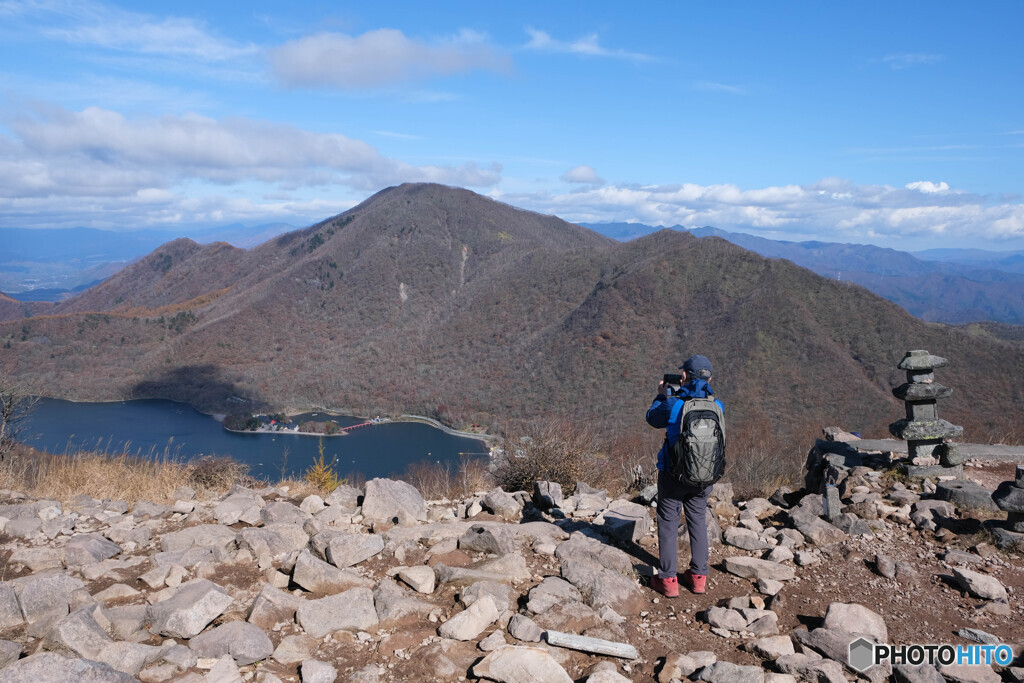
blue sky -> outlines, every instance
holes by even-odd
[[[52,0],[0,0],[0,226],[181,229],[239,222],[252,225],[281,221],[303,226],[341,212],[383,187],[407,181],[433,181],[462,186],[515,205],[577,221],[628,221],[694,227],[707,225],[782,239],[872,243],[904,249],[955,246],[1024,249],[1024,4],[1018,2],[704,3],[527,2],[249,3],[116,3]]]

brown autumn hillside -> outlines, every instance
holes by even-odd
[[[359,413],[420,412],[459,423],[478,422],[499,428],[543,417],[586,419],[614,433],[639,429],[657,379],[691,353],[705,353],[715,362],[717,392],[725,399],[731,424],[764,424],[766,429],[786,430],[795,422],[816,425],[834,423],[875,433],[902,412],[889,390],[903,380],[894,367],[907,349],[923,347],[952,361],[939,379],[955,389],[941,415],[975,429],[974,439],[1004,436],[1024,422],[1024,347],[1016,340],[999,338],[980,325],[960,328],[922,322],[860,287],[828,280],[786,261],[766,259],[721,240],[665,230],[624,244],[554,217],[523,211],[465,190],[423,183],[386,189],[344,214],[245,251],[220,244],[201,246],[184,239],[170,242],[90,291],[56,306],[53,315],[0,322],[0,362],[5,372],[33,381],[46,394],[77,399],[168,397],[219,410],[258,406],[291,407],[325,406]]]

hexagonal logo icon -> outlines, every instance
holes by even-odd
[[[861,637],[849,643],[849,665],[858,672],[862,672],[870,667],[874,664],[874,644],[865,638]]]

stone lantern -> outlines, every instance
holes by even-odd
[[[938,418],[937,402],[950,396],[953,390],[934,381],[934,370],[947,365],[947,359],[932,355],[927,350],[913,350],[908,352],[898,365],[899,369],[906,371],[907,382],[893,389],[893,395],[906,403],[906,417],[891,424],[889,428],[892,435],[907,441],[909,457],[912,464],[908,468],[908,475],[914,477],[947,476],[961,476],[964,457],[954,444],[945,441],[962,435],[963,428]]]

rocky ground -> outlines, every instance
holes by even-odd
[[[821,441],[809,460],[808,490],[781,490],[769,499],[736,500],[729,484],[716,484],[708,518],[714,544],[707,594],[667,599],[645,587],[657,554],[649,489],[633,500],[615,499],[582,483],[568,496],[557,485],[541,481],[532,492],[490,491],[462,501],[426,501],[408,484],[384,479],[299,500],[283,489],[236,489],[217,499],[196,501],[194,490],[179,488],[174,506],[99,500],[84,495],[67,505],[0,491],[0,681],[432,681],[436,680],[551,681],[844,681],[848,680],[971,681],[1022,680],[1024,559],[1017,549],[997,549],[991,521],[1007,519],[990,497],[999,484],[1011,497],[1024,487],[1024,469],[1005,463],[967,462],[966,477],[982,483],[982,489],[958,482],[918,483],[892,476],[884,453],[837,459]],[[1007,643],[1016,657],[1011,666],[873,667],[860,674],[847,664],[847,646],[859,636],[883,643]]]

